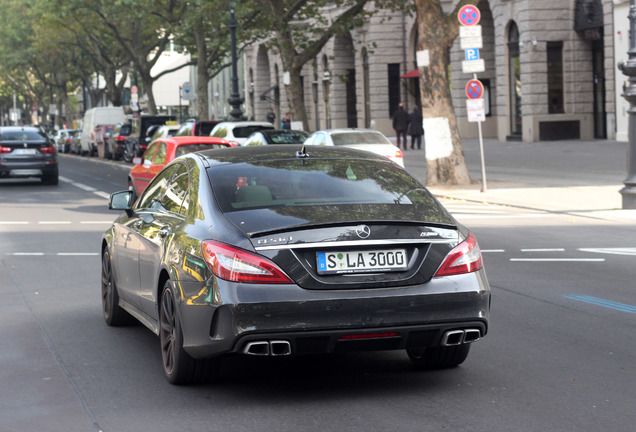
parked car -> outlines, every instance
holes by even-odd
[[[459,366],[466,359],[472,343],[487,334],[491,294],[478,245],[473,234],[451,216],[420,182],[395,163],[370,152],[340,147],[317,147],[303,153],[304,146],[252,146],[189,153],[168,164],[151,182],[135,203],[129,190],[110,195],[109,208],[124,212],[103,235],[101,244],[103,317],[111,327],[127,324],[135,317],[159,336],[164,372],[170,382],[182,384],[215,378],[222,354],[277,356],[375,350],[405,350],[416,368],[431,369]]]
[[[247,121],[242,121],[240,122],[222,122],[216,125],[209,135],[211,136],[225,139],[229,141],[236,147],[246,140],[248,136],[257,131],[267,129],[274,129],[274,126],[270,122]]]
[[[114,125],[125,121],[126,119],[123,107],[98,107],[87,110],[84,116],[82,126],[82,133],[80,137],[80,147],[77,152],[82,155],[88,154],[93,155],[97,150],[95,139],[95,128],[99,125]]]
[[[41,179],[44,184],[57,185],[59,176],[57,154],[54,143],[40,128],[24,126],[2,126],[0,130],[0,178],[8,178],[12,177],[21,178],[37,177]]]
[[[152,142],[142,157],[137,157],[133,159],[134,166],[131,169],[128,176],[128,184],[129,190],[133,191],[133,198],[136,199],[145,189],[147,185],[167,163],[182,155],[192,152],[220,148],[231,147],[229,142],[220,138],[208,137],[175,137],[161,138]]]
[[[151,142],[155,140],[160,138],[171,137],[175,136],[181,126],[178,124],[166,124],[164,125],[160,125],[155,131],[150,138]]]
[[[176,117],[168,115],[156,115],[152,116],[148,115],[143,115],[132,119],[132,131],[127,137],[127,141],[126,150],[124,154],[124,160],[127,162],[131,162],[134,157],[142,156],[146,150],[149,143],[146,139],[148,136],[148,129],[154,125],[163,125],[169,122],[176,121]]]
[[[382,155],[392,160],[404,168],[403,156],[402,151],[380,132],[372,129],[341,128],[343,129],[320,130],[313,133],[307,139],[304,144],[309,145],[334,146],[343,146],[360,149]]]
[[[189,119],[181,125],[175,136],[210,136],[211,130],[218,124],[222,121],[215,120],[205,121],[201,121],[194,119]]]
[[[303,144],[309,135],[307,132],[294,130],[278,129],[267,129],[265,130],[261,130],[253,133],[240,145],[243,146],[263,145],[282,144]]]
[[[70,152],[71,145],[74,137],[77,131],[72,129],[59,129],[54,131],[50,138],[55,142],[56,151],[59,153],[66,153]]]
[[[106,148],[105,152],[108,158],[111,159],[118,160],[123,159],[125,154],[128,153],[132,154],[133,150],[132,145],[134,144],[128,142],[128,138],[133,131],[133,125],[130,121],[116,124],[104,143]]]

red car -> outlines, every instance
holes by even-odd
[[[135,199],[143,192],[148,184],[161,170],[164,166],[176,158],[182,155],[193,152],[218,148],[231,147],[231,144],[226,140],[218,138],[206,136],[180,136],[178,137],[170,137],[160,138],[154,141],[149,145],[142,158],[138,157],[133,159],[134,166],[131,169],[128,176],[128,187],[133,193]]]

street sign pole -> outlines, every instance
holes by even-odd
[[[483,136],[481,124],[485,118],[483,100],[484,87],[477,77],[476,73],[485,71],[484,60],[480,59],[479,52],[483,45],[481,31],[481,26],[478,25],[481,17],[480,11],[476,6],[470,5],[465,5],[458,11],[458,18],[460,25],[460,41],[461,49],[465,49],[465,61],[462,62],[462,71],[465,73],[473,73],[473,79],[469,81],[466,87],[466,94],[469,99],[467,102],[467,114],[469,121],[477,121],[481,165],[482,185],[481,192],[487,192],[487,186],[483,140]],[[481,106],[475,110],[475,102],[481,102]]]
[[[482,130],[481,121],[477,121],[478,131],[479,143],[480,153],[481,165],[482,185],[481,192],[483,193],[487,191],[487,182],[486,177],[485,160],[483,142],[483,137]],[[477,79],[476,74],[473,74],[473,79]]]

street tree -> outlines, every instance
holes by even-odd
[[[329,40],[337,34],[345,34],[353,28],[360,27],[375,13],[382,8],[406,7],[410,0],[338,0],[334,1],[324,0],[259,0],[252,6],[259,10],[263,34],[269,36],[272,44],[280,55],[284,70],[289,73],[289,84],[286,91],[289,107],[295,119],[302,121],[304,129],[309,131],[309,126],[301,82],[301,71],[306,64],[314,60]]]
[[[449,77],[450,49],[459,32],[458,10],[466,4],[478,5],[479,0],[460,0],[450,14],[444,14],[440,0],[415,0],[417,31],[418,29],[417,51],[427,51],[429,61],[429,65],[418,65],[420,80],[422,114],[424,121],[427,168],[426,185],[453,184],[471,184],[471,179],[466,164],[461,140],[453,107]]]

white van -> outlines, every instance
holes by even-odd
[[[87,110],[84,116],[82,128],[82,133],[80,139],[80,147],[79,151],[81,155],[88,154],[94,154],[97,148],[95,142],[95,127],[102,125],[115,125],[126,121],[126,118],[123,107],[98,107]]]

